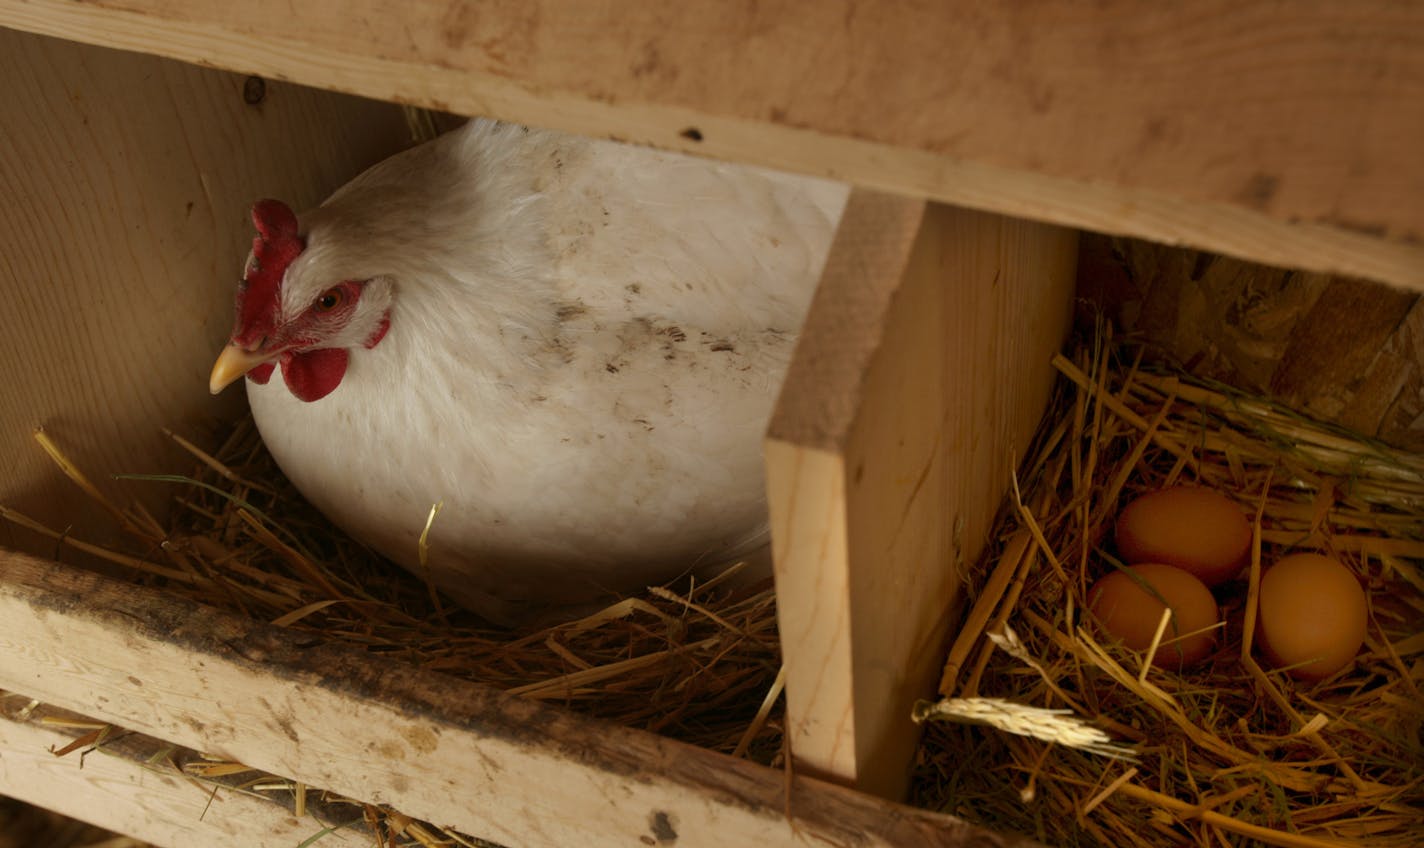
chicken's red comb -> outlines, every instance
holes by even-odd
[[[252,253],[238,295],[236,326],[233,335],[233,341],[243,344],[257,343],[273,329],[279,311],[281,282],[288,267],[305,248],[299,235],[296,216],[287,205],[278,200],[264,199],[253,204],[251,216],[259,235],[253,241]]]

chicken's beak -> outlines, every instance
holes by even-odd
[[[230,343],[222,350],[213,367],[210,377],[210,392],[215,395],[252,369],[272,359],[272,354],[247,350],[235,344]]]

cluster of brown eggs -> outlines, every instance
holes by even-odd
[[[1159,641],[1151,662],[1162,668],[1180,668],[1199,662],[1214,651],[1220,630],[1220,610],[1211,588],[1225,586],[1249,565],[1252,530],[1241,510],[1229,498],[1207,488],[1175,487],[1152,492],[1133,501],[1119,514],[1115,529],[1118,552],[1127,568],[1113,570],[1094,584],[1087,597],[1090,610],[1105,630],[1133,650],[1144,651]],[[1301,680],[1318,681],[1349,665],[1365,639],[1367,610],[1365,594],[1355,576],[1340,562],[1312,551],[1285,555],[1261,573],[1254,640],[1267,660]],[[1163,634],[1157,636],[1165,609],[1173,610]]]

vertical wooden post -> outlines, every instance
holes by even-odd
[[[1076,257],[1076,232],[1057,227],[881,194],[857,192],[850,200],[772,422],[766,448],[782,640],[785,646],[791,751],[802,768],[888,797],[903,794],[918,733],[909,716],[914,699],[931,695],[965,567],[978,555],[1009,478],[1045,407],[1052,379],[1049,359],[1062,343],[1069,322]]]

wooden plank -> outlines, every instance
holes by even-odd
[[[71,743],[79,731],[38,723],[39,715],[54,717],[57,711],[39,708],[32,719],[22,721],[15,714],[25,706],[25,698],[14,693],[0,693],[5,709],[0,711],[0,793],[164,848],[187,848],[198,844],[207,848],[291,848],[322,832],[330,824],[344,824],[360,817],[359,810],[342,809],[339,821],[324,821],[311,814],[301,819],[279,804],[245,792],[201,783],[145,761],[147,756],[163,752],[160,741],[129,734],[88,753],[74,752],[61,758],[53,754]],[[319,845],[367,848],[373,843],[370,834],[345,828],[321,836]],[[64,715],[65,720],[81,719],[76,715]],[[312,793],[314,812],[317,793]]]
[[[241,618],[24,555],[0,553],[0,687],[173,742],[512,846],[668,844],[687,846],[827,844],[853,846],[1031,846],[1027,840],[991,834],[956,819],[891,803],[806,777],[796,777],[650,734],[579,717],[556,708]]]
[[[904,790],[918,732],[908,717],[915,698],[931,697],[965,564],[976,558],[1008,486],[1009,474],[1040,419],[1053,380],[1049,360],[1066,335],[1074,286],[1076,234],[1056,227],[859,191],[852,195],[770,427],[767,461],[781,633],[786,657],[789,733],[798,764],[892,798]]]
[[[0,501],[45,522],[94,537],[105,516],[58,473],[29,436],[34,427],[44,424],[82,466],[104,472],[183,471],[192,461],[159,432],[163,425],[197,438],[215,416],[233,417],[241,407],[241,392],[214,400],[207,391],[207,369],[231,327],[233,286],[251,241],[247,210],[254,199],[273,193],[301,206],[316,202],[359,170],[407,144],[410,135],[399,107],[278,83],[249,88],[241,76],[0,29],[0,77],[8,82],[0,106],[0,257],[0,314],[5,317],[0,349],[6,380],[0,404]],[[29,537],[5,522],[0,544],[52,552],[54,543]],[[157,510],[166,493],[149,486],[130,490],[134,498]]]
[[[0,25],[299,81],[306,84],[826,175],[861,185],[1090,229],[1206,248],[1277,265],[1351,274],[1424,289],[1424,46],[1424,5],[1386,0],[1306,0],[1287,7],[1216,0],[1194,3],[1009,4],[774,0],[734,5],[706,0],[671,5],[572,0],[512,3],[417,0],[402,4],[195,0],[0,0]]]

